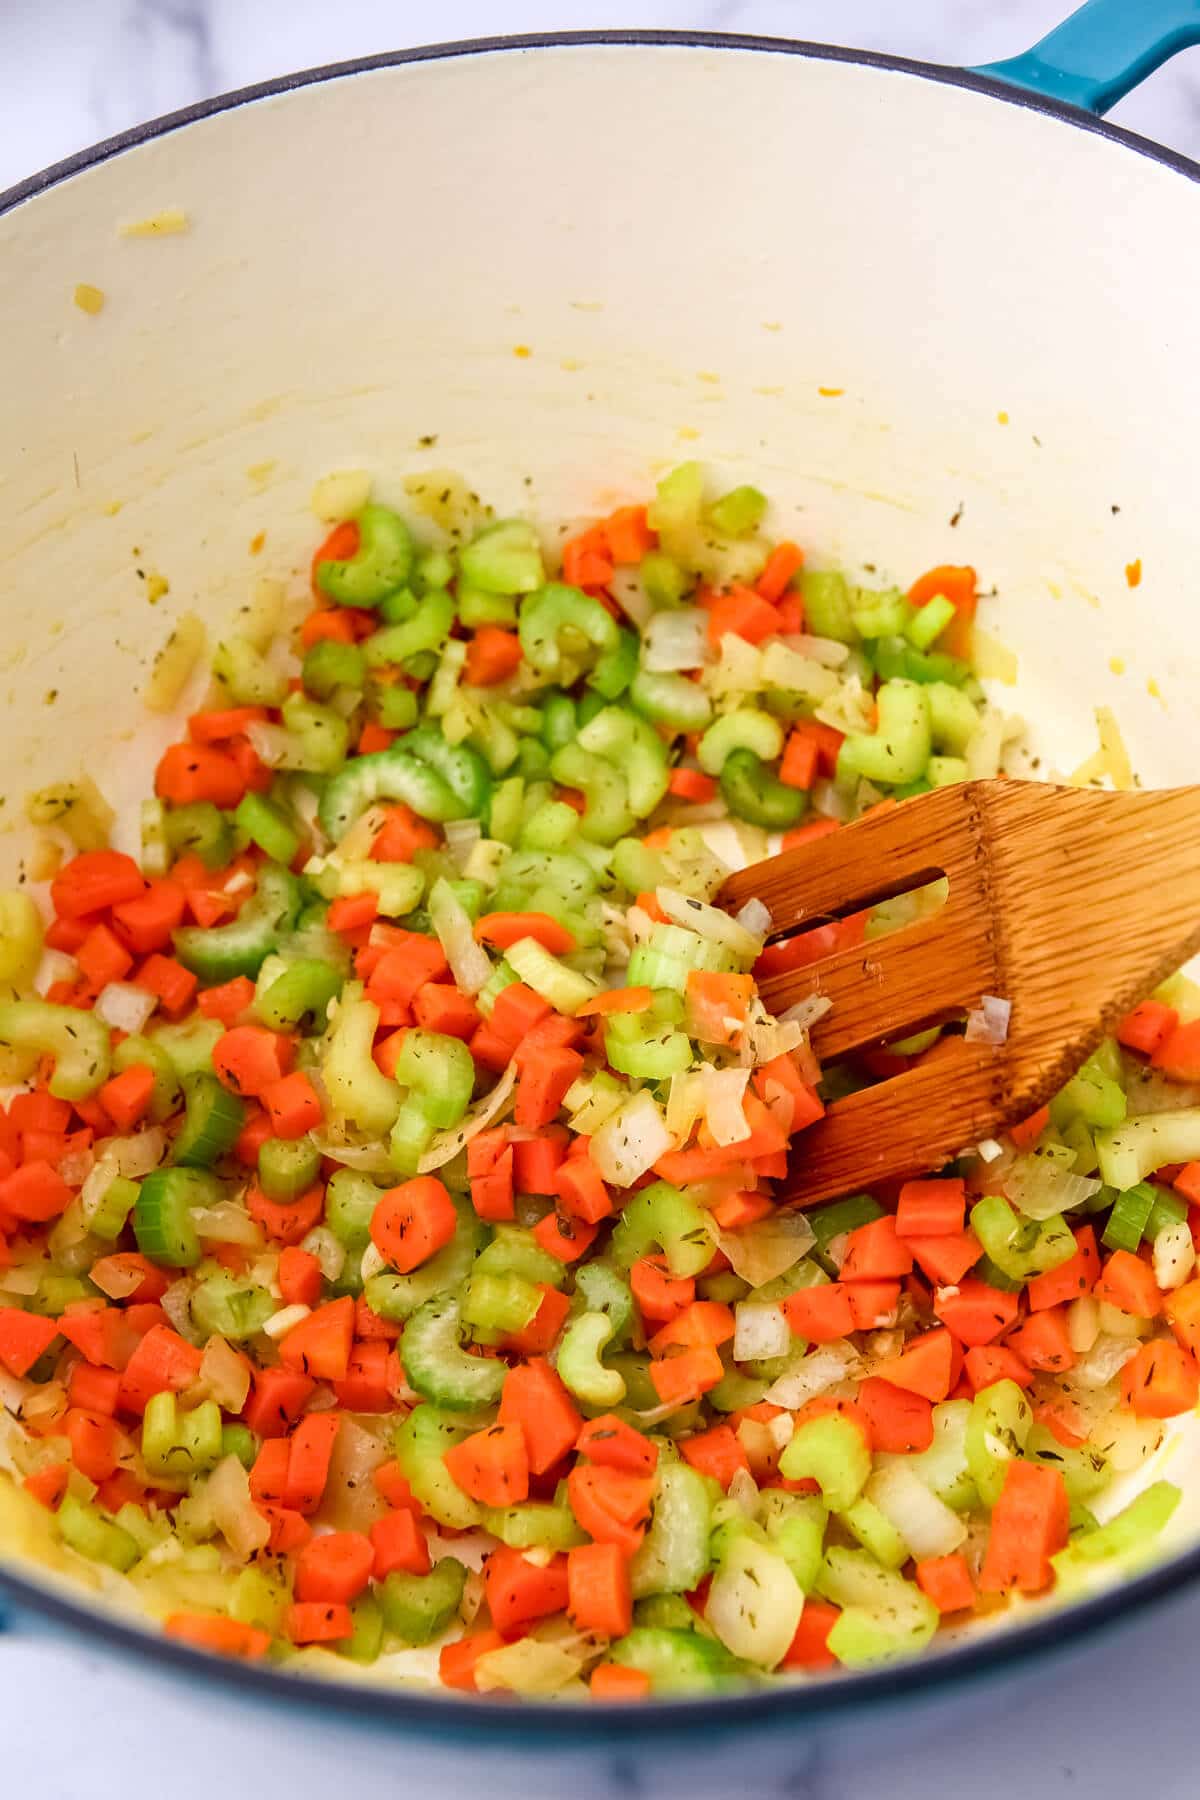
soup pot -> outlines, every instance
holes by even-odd
[[[897,577],[946,559],[975,564],[990,589],[986,624],[1019,655],[1017,697],[1043,768],[1069,770],[1095,747],[1094,706],[1112,706],[1142,779],[1155,785],[1194,779],[1200,648],[1192,596],[1200,535],[1188,483],[1200,406],[1194,299],[1200,291],[1200,167],[1098,120],[1145,73],[1200,34],[1199,0],[1094,0],[1025,57],[972,72],[816,45],[718,35],[620,31],[457,43],[303,73],[195,106],[72,158],[0,197],[0,312],[6,349],[2,688],[7,717],[2,816],[17,820],[27,789],[87,769],[114,803],[135,795],[170,723],[139,720],[136,690],[181,611],[224,622],[258,573],[300,579],[313,542],[310,489],[329,470],[370,468],[385,499],[415,470],[454,467],[499,508],[567,520],[641,494],[672,461],[699,456],[728,482],[753,479],[778,501],[780,522],[819,559]],[[972,1677],[1007,1678],[1200,1580],[1200,1552],[1182,1524],[1174,1556],[1113,1592],[958,1640],[914,1664],[719,1698],[611,1709],[508,1705],[362,1684],[305,1683],[265,1667],[228,1669],[113,1616],[8,1552],[0,1589],[10,1625],[42,1620],[244,1699],[323,1710],[405,1738],[406,1772],[438,1780],[465,1751],[486,1752],[492,1791],[650,1792],[670,1779],[706,1793],[745,1779],[748,1731],[761,1792],[796,1792],[798,1757],[820,1722],[894,1720]],[[1171,1444],[1172,1475],[1200,1494],[1188,1431]],[[0,839],[8,881],[26,848],[18,828]],[[71,304],[79,282],[103,291],[100,313]]]

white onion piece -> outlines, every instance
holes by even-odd
[[[383,1272],[388,1266],[384,1255],[372,1241],[366,1247],[362,1255],[360,1266],[360,1276],[364,1282]]]
[[[469,1109],[459,1124],[436,1135],[418,1165],[419,1174],[430,1173],[451,1161],[472,1139],[498,1116],[510,1100],[517,1078],[516,1063],[510,1063],[500,1076],[495,1086]]]
[[[889,1521],[917,1560],[945,1555],[958,1549],[967,1537],[967,1527],[963,1520],[937,1497],[902,1460],[875,1471],[867,1485],[866,1496]]]
[[[729,1499],[749,1518],[755,1518],[760,1499],[758,1486],[749,1470],[740,1468],[735,1471],[727,1491]]]
[[[200,1237],[206,1241],[247,1245],[256,1245],[260,1240],[259,1228],[242,1205],[233,1201],[221,1201],[210,1207],[194,1207],[189,1214]]]
[[[1100,1334],[1100,1328],[1098,1303],[1089,1295],[1083,1295],[1068,1305],[1066,1316],[1067,1333],[1070,1345],[1077,1356],[1092,1350]]]
[[[662,1111],[648,1090],[644,1088],[633,1095],[591,1136],[590,1157],[604,1180],[620,1187],[628,1187],[651,1168],[675,1143]]]
[[[234,1414],[240,1413],[249,1393],[251,1380],[248,1364],[223,1337],[214,1336],[207,1341],[201,1360],[199,1378],[209,1397],[217,1402],[224,1410]]]
[[[1072,1382],[1085,1388],[1098,1389],[1105,1387],[1137,1352],[1138,1344],[1135,1339],[1114,1336],[1102,1331],[1090,1349],[1076,1364],[1072,1372]]]
[[[706,1064],[699,1073],[705,1100],[705,1113],[709,1129],[716,1145],[723,1148],[747,1139],[753,1134],[744,1110],[744,1099],[751,1070],[742,1067],[718,1070]]]
[[[138,1179],[158,1168],[163,1160],[166,1149],[166,1135],[162,1127],[152,1126],[132,1136],[112,1139],[103,1148],[103,1160],[112,1159],[119,1174],[130,1179]]]
[[[294,756],[296,749],[296,740],[291,732],[281,725],[255,720],[248,724],[246,733],[260,761],[270,768],[286,768],[294,765]]]
[[[620,567],[615,570],[608,583],[608,591],[633,623],[641,630],[645,629],[656,612],[654,603],[645,592],[639,570],[635,567]]]
[[[47,1266],[39,1262],[35,1262],[17,1266],[6,1270],[0,1276],[0,1290],[8,1293],[27,1296],[36,1293]],[[139,1272],[132,1286],[138,1286],[144,1277]]]
[[[779,641],[789,649],[807,659],[835,669],[843,665],[850,655],[850,647],[842,642],[804,633],[789,633],[781,636]]]
[[[858,1359],[848,1345],[831,1344],[819,1347],[805,1357],[799,1369],[780,1377],[766,1393],[765,1399],[792,1412],[808,1400],[826,1391],[848,1377],[857,1365]]]
[[[133,1035],[140,1034],[158,1004],[156,995],[130,983],[112,982],[103,987],[95,1000],[94,1013],[112,1028]]]
[[[992,1164],[1004,1154],[1003,1147],[995,1138],[987,1138],[979,1142],[975,1147],[975,1154],[986,1164]]]
[[[758,1287],[793,1268],[807,1253],[815,1241],[815,1235],[803,1213],[778,1211],[736,1231],[723,1232],[710,1219],[707,1226],[718,1246],[727,1257],[736,1274],[753,1287]]]
[[[321,1156],[357,1171],[374,1175],[395,1175],[386,1143],[351,1141],[335,1128],[327,1123],[324,1130],[312,1132],[312,1140]]]
[[[1180,1286],[1186,1281],[1195,1264],[1195,1250],[1189,1225],[1185,1220],[1163,1226],[1153,1240],[1153,1263],[1156,1282],[1161,1289],[1171,1290]]]
[[[967,1042],[982,1042],[999,1046],[1007,1041],[1012,1008],[1010,1000],[983,994],[980,1008],[967,1013],[965,1038]]]
[[[787,1354],[792,1336],[787,1320],[780,1305],[764,1302],[742,1301],[734,1309],[735,1333],[733,1344],[733,1358],[738,1362],[764,1359]]]
[[[833,819],[840,823],[848,822],[853,812],[853,801],[850,795],[841,791],[831,779],[824,778],[814,782],[811,792],[812,808],[819,816]]]
[[[124,1267],[112,1264],[111,1260],[102,1258],[92,1268],[89,1278],[96,1287],[110,1299],[119,1300],[126,1298],[140,1286],[144,1278],[144,1271],[136,1267]]]
[[[229,1455],[219,1462],[207,1481],[204,1492],[213,1521],[235,1555],[243,1561],[265,1547],[271,1536],[271,1524],[252,1502],[247,1472],[236,1455]]]
[[[296,1303],[280,1309],[265,1321],[262,1327],[263,1332],[273,1340],[280,1340],[311,1314],[312,1309],[307,1305]]]
[[[174,1329],[190,1341],[194,1341],[195,1334],[190,1315],[190,1302],[195,1283],[189,1278],[182,1278],[169,1286],[161,1297],[160,1303]]]
[[[673,1138],[680,1143],[686,1141],[697,1122],[704,1115],[706,1106],[706,1092],[701,1073],[697,1071],[681,1071],[672,1075],[669,1085],[666,1112],[666,1125]],[[567,1105],[571,1104],[568,1092]]]
[[[748,932],[760,939],[764,939],[771,929],[773,921],[770,911],[762,901],[756,897],[752,897],[735,915],[736,922]]]
[[[464,868],[475,846],[482,839],[482,831],[478,819],[447,820],[443,827],[447,851],[461,872]]]
[[[44,949],[33,979],[33,986],[36,993],[42,997],[59,980],[73,981],[78,974],[78,966],[74,958],[63,952],[51,949]]]
[[[346,1255],[345,1247],[327,1226],[318,1226],[311,1230],[301,1242],[301,1248],[317,1258],[324,1280],[336,1282],[344,1269]]]
[[[641,659],[643,668],[650,672],[686,671],[703,667],[709,659],[708,614],[700,608],[679,608],[659,611],[648,621],[642,640]]]
[[[449,883],[439,877],[429,897],[428,907],[431,922],[445,953],[456,983],[461,991],[472,995],[479,992],[491,976],[492,966],[486,951],[475,939],[471,919]]]
[[[998,1181],[988,1191],[1001,1187],[1006,1197],[1027,1217],[1039,1221],[1080,1208],[1100,1190],[1102,1183],[1096,1178],[1076,1175],[1048,1158],[1030,1154],[1018,1157]]]
[[[763,938],[750,931],[721,909],[667,886],[659,886],[655,895],[661,909],[673,923],[691,930],[705,940],[719,944],[741,960],[751,962],[760,954],[763,947]]]

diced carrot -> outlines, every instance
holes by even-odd
[[[1200,1162],[1191,1162],[1182,1166],[1172,1178],[1171,1185],[1194,1206],[1200,1205]]]
[[[204,1651],[244,1661],[257,1661],[267,1654],[271,1642],[270,1633],[258,1627],[232,1619],[224,1614],[202,1614],[179,1611],[167,1615],[163,1629],[167,1636]]]
[[[929,1448],[933,1441],[932,1404],[923,1396],[911,1393],[874,1375],[860,1381],[854,1404],[854,1410],[873,1449],[903,1454],[918,1453]]]
[[[553,1010],[548,1003],[523,983],[516,982],[503,989],[497,997],[489,1023],[492,1030],[512,1048],[519,1044],[540,1021],[548,1017]]]
[[[411,1006],[416,1024],[424,1029],[468,1041],[481,1022],[481,1016],[473,999],[448,982],[427,982],[417,989],[412,999]]]
[[[676,766],[671,772],[668,781],[668,793],[677,798],[698,803],[709,803],[717,794],[717,784],[714,778],[697,769]]]
[[[804,561],[804,554],[800,547],[791,541],[783,541],[773,549],[755,585],[755,591],[764,599],[772,603],[778,602],[789,587]]]
[[[963,1230],[965,1213],[965,1184],[960,1178],[909,1181],[903,1184],[899,1192],[895,1221],[896,1235],[905,1238],[960,1234]]]
[[[886,1215],[851,1231],[846,1238],[846,1253],[840,1272],[841,1281],[893,1279],[907,1275],[912,1270],[913,1259],[910,1247],[898,1238],[896,1217]]]
[[[847,1285],[845,1291],[849,1302],[854,1328],[858,1330],[874,1330],[893,1322],[902,1292],[901,1282],[896,1281],[858,1282]]]
[[[799,826],[793,827],[783,834],[781,846],[782,850],[789,850],[819,839],[839,829],[839,821],[828,818],[809,819]]]
[[[1028,1388],[1031,1381],[1031,1371],[1021,1357],[1007,1344],[973,1345],[965,1354],[963,1369],[966,1382],[973,1395],[1001,1380],[1009,1380],[1024,1388]]]
[[[245,736],[250,724],[267,722],[268,714],[265,708],[258,706],[244,706],[222,709],[211,709],[191,715],[188,721],[188,733],[194,743],[211,745],[224,743]]]
[[[169,1284],[164,1272],[138,1252],[116,1252],[100,1259],[93,1265],[91,1273],[93,1281],[98,1285],[112,1276],[139,1276],[138,1284],[125,1296],[127,1303],[149,1303],[160,1299]]]
[[[360,894],[337,899],[331,903],[326,915],[326,926],[330,931],[340,934],[352,932],[371,924],[378,915],[378,895],[371,890]]]
[[[63,1428],[71,1447],[72,1459],[79,1472],[97,1484],[106,1481],[116,1470],[122,1447],[122,1438],[112,1416],[73,1406],[67,1409],[63,1422]]]
[[[294,1199],[276,1201],[266,1195],[257,1182],[252,1182],[245,1196],[245,1205],[250,1216],[276,1242],[287,1245],[299,1244],[321,1219],[324,1209],[324,1186],[319,1183]],[[266,1128],[264,1137],[272,1136],[269,1121],[264,1113]]]
[[[614,1209],[611,1196],[596,1166],[585,1156],[574,1156],[564,1162],[556,1175],[556,1193],[563,1209],[573,1218],[588,1224],[596,1224],[611,1215]]]
[[[715,1479],[727,1492],[734,1475],[740,1470],[749,1472],[749,1459],[743,1446],[732,1427],[727,1423],[722,1423],[681,1441],[680,1449],[685,1461],[705,1475]]]
[[[217,1020],[228,1028],[236,1025],[252,1004],[255,992],[255,984],[246,977],[237,977],[221,985],[201,991],[197,997],[197,1008],[203,1016]]]
[[[439,1653],[439,1675],[442,1685],[459,1691],[476,1692],[475,1665],[481,1656],[504,1647],[506,1640],[497,1630],[484,1630],[467,1635],[455,1641],[443,1645]]]
[[[605,588],[613,578],[614,568],[602,527],[595,526],[564,543],[562,547],[562,579],[570,585],[585,588]]]
[[[532,1321],[519,1332],[507,1334],[502,1348],[528,1356],[543,1356],[553,1348],[565,1324],[570,1307],[570,1301],[567,1295],[546,1284],[538,1283],[542,1298],[537,1312]]]
[[[68,1395],[71,1405],[91,1412],[115,1415],[119,1401],[120,1373],[114,1368],[96,1366],[86,1361],[74,1364],[68,1380]],[[130,1333],[135,1348],[137,1339]]]
[[[1174,1081],[1193,1082],[1200,1080],[1200,1018],[1183,1024],[1179,1024],[1163,1038],[1151,1057],[1152,1066]]]
[[[389,1339],[377,1337],[364,1342],[356,1342],[352,1346],[345,1377],[333,1385],[339,1406],[351,1412],[390,1412],[395,1407],[391,1396],[392,1380],[392,1363]],[[356,1329],[360,1311],[356,1300],[355,1311]]]
[[[121,1132],[130,1132],[145,1115],[151,1102],[156,1080],[154,1071],[145,1064],[135,1063],[105,1083],[99,1091],[99,1097],[113,1123]]]
[[[855,1328],[848,1290],[841,1281],[798,1289],[780,1303],[790,1329],[795,1335],[816,1343],[832,1342],[845,1336]]]
[[[474,924],[474,935],[477,941],[504,950],[525,938],[532,938],[553,954],[561,955],[574,951],[576,941],[573,933],[550,915],[543,912],[492,912],[484,915]]]
[[[75,954],[82,975],[90,991],[97,994],[109,983],[123,980],[133,965],[133,956],[108,925],[101,922],[92,926]]]
[[[755,984],[752,976],[691,970],[687,974],[686,998],[689,1033],[708,1044],[731,1045],[745,1027],[750,1001],[754,994]]]
[[[583,1069],[583,1058],[578,1051],[566,1048],[548,1049],[526,1061],[519,1076],[514,1118],[519,1127],[535,1130],[551,1122],[559,1110],[566,1093]]]
[[[647,1256],[637,1260],[630,1269],[631,1288],[644,1319],[659,1323],[667,1322],[675,1317],[695,1299],[695,1283],[693,1277],[677,1278],[669,1275],[664,1256]]]
[[[1074,1366],[1076,1358],[1068,1333],[1066,1307],[1062,1305],[1032,1313],[1005,1341],[1032,1370],[1062,1374]]]
[[[780,623],[776,608],[750,588],[735,584],[728,592],[714,595],[708,605],[708,636],[713,645],[718,647],[725,633],[733,633],[756,645],[767,637],[780,632]]]
[[[386,1191],[374,1209],[370,1224],[372,1241],[392,1267],[404,1275],[415,1269],[452,1240],[457,1227],[457,1218],[451,1198],[443,1182],[434,1176],[419,1176]]]
[[[83,852],[68,861],[51,881],[51,900],[55,913],[61,918],[76,919],[133,900],[143,893],[146,883],[136,862],[131,856],[109,850]]]
[[[1105,1301],[1132,1315],[1142,1318],[1156,1318],[1161,1310],[1163,1296],[1156,1283],[1152,1269],[1138,1257],[1129,1251],[1119,1249],[1112,1252],[1093,1288],[1094,1297],[1099,1301]],[[0,1185],[0,1205],[4,1189]]]
[[[633,1604],[628,1563],[617,1545],[610,1542],[595,1542],[573,1548],[567,1554],[568,1593],[567,1614],[577,1629],[613,1638],[623,1636],[631,1629]]]
[[[249,1473],[249,1491],[256,1504],[282,1505],[287,1487],[287,1476],[290,1447],[287,1438],[269,1438],[262,1443]]]
[[[971,649],[971,631],[977,604],[977,573],[972,567],[943,565],[931,569],[912,584],[907,596],[911,603],[919,607],[938,595],[943,595],[955,608],[955,617],[940,636],[938,645],[950,654],[964,659],[968,657]]]
[[[1189,1351],[1173,1340],[1156,1339],[1142,1344],[1121,1372],[1122,1403],[1138,1417],[1165,1418],[1194,1411],[1200,1396],[1200,1366]]]
[[[446,1451],[442,1458],[453,1480],[467,1494],[486,1506],[501,1507],[523,1502],[529,1495],[529,1465],[524,1432],[521,1424],[512,1421],[484,1427]]]
[[[325,594],[319,579],[320,565],[326,561],[343,561],[351,559],[357,554],[360,542],[359,526],[355,520],[346,520],[335,524],[314,553],[311,566],[311,584],[314,597],[320,602]]]
[[[58,1335],[57,1321],[26,1312],[16,1307],[0,1309],[0,1361],[11,1374],[19,1379],[24,1377]]]
[[[643,505],[629,505],[617,509],[601,522],[598,528],[613,563],[619,566],[638,563],[658,542],[657,535],[648,525],[647,508]]]
[[[768,1216],[775,1210],[773,1202],[767,1194],[755,1191],[735,1191],[722,1199],[709,1209],[712,1220],[722,1231],[734,1231],[755,1223]]]
[[[1036,1144],[1050,1119],[1049,1106],[1043,1106],[1023,1120],[1009,1127],[1009,1135],[1017,1149],[1024,1150]]]
[[[41,1466],[24,1478],[23,1487],[33,1498],[50,1511],[56,1511],[67,1491],[71,1473],[70,1465],[64,1460]]]
[[[365,1590],[372,1574],[376,1554],[371,1541],[362,1531],[344,1530],[313,1536],[298,1553],[294,1568],[294,1594],[299,1603],[328,1602],[350,1603]]]
[[[964,1346],[990,1344],[1014,1323],[1018,1313],[1018,1296],[991,1287],[976,1279],[965,1279],[958,1286],[957,1291],[946,1290],[935,1296],[934,1313]]]
[[[416,850],[436,847],[439,841],[436,830],[407,806],[398,802],[389,806],[384,824],[371,843],[370,858],[376,862],[398,863],[411,863]],[[436,945],[436,940],[425,939],[426,945]],[[443,958],[441,968],[445,967]]]
[[[593,1667],[589,1679],[589,1694],[595,1700],[628,1703],[648,1697],[651,1691],[651,1680],[645,1671],[621,1664],[599,1663]]]
[[[181,1392],[195,1381],[199,1372],[202,1353],[167,1325],[154,1325],[141,1339],[121,1374],[120,1405],[123,1411],[141,1413],[151,1396],[164,1391]],[[0,1313],[0,1321],[7,1315]]]
[[[819,759],[819,745],[814,736],[794,727],[789,736],[779,768],[779,779],[786,785],[805,791],[810,790],[817,778]]]
[[[807,1597],[795,1635],[781,1662],[781,1667],[817,1669],[836,1666],[836,1657],[828,1648],[828,1637],[841,1615],[841,1608]]]
[[[637,1013],[648,1009],[653,1001],[653,991],[648,987],[639,985],[602,991],[585,1002],[577,1009],[576,1018],[599,1016],[609,1016],[622,1013]]]
[[[1038,1592],[1049,1584],[1052,1572],[1049,1558],[1066,1545],[1070,1524],[1070,1504],[1062,1473],[1049,1466],[1012,1458],[1005,1468],[1003,1487],[993,1509],[987,1549],[978,1580],[983,1593],[1002,1592],[1014,1588],[1024,1592]]]
[[[1073,1257],[1050,1272],[1031,1278],[1027,1285],[1026,1293],[1030,1310],[1036,1312],[1075,1300],[1092,1292],[1100,1273],[1100,1261],[1093,1227],[1085,1224],[1074,1231],[1076,1251]]]
[[[271,1533],[267,1547],[274,1555],[288,1555],[300,1549],[312,1537],[312,1528],[301,1514],[291,1509],[263,1502],[257,1507],[269,1524]]]
[[[384,1580],[388,1574],[398,1569],[417,1575],[426,1574],[432,1568],[428,1543],[414,1512],[410,1508],[404,1507],[393,1511],[372,1524],[369,1535],[374,1554],[373,1574],[377,1580]]]
[[[353,1335],[354,1301],[350,1296],[342,1296],[316,1309],[285,1334],[279,1344],[280,1360],[284,1367],[320,1380],[339,1381],[346,1377]]]
[[[288,1460],[283,1500],[286,1507],[304,1516],[316,1512],[324,1495],[334,1446],[340,1427],[340,1416],[336,1411],[307,1414],[297,1426],[288,1443]]]
[[[480,1217],[491,1222],[510,1220],[515,1216],[514,1187],[514,1153],[508,1137],[508,1127],[502,1126],[477,1133],[468,1146],[468,1175],[473,1206]]]
[[[649,1345],[652,1355],[660,1356],[673,1346],[691,1347],[707,1345],[718,1346],[733,1339],[735,1329],[733,1311],[723,1303],[697,1299],[657,1332],[651,1339]]]
[[[658,1447],[631,1424],[612,1414],[605,1414],[589,1420],[579,1433],[575,1446],[578,1452],[596,1466],[616,1468],[632,1474],[648,1475],[654,1473],[658,1460]]]
[[[33,1224],[45,1223],[61,1214],[73,1198],[72,1192],[56,1169],[43,1159],[29,1161],[0,1180],[0,1216],[7,1214],[11,1219]]]
[[[1164,1298],[1163,1311],[1179,1345],[1200,1358],[1200,1278],[1196,1278],[1167,1293]]]
[[[319,1643],[337,1642],[353,1636],[354,1624],[349,1606],[343,1603],[329,1602],[295,1602],[288,1606],[284,1614],[283,1631],[293,1644],[300,1645]]]
[[[315,1388],[314,1379],[284,1366],[254,1369],[251,1394],[241,1413],[245,1423],[262,1438],[284,1438],[306,1406]]]
[[[112,914],[114,922],[132,951],[142,956],[169,948],[172,931],[182,923],[186,900],[185,892],[177,882],[164,878],[151,883],[141,895],[114,908]]]
[[[523,658],[521,643],[516,633],[491,625],[483,625],[476,630],[468,645],[464,674],[467,683],[474,686],[492,686],[507,680],[518,668]]]
[[[521,1635],[525,1628],[540,1618],[564,1611],[569,1597],[566,1556],[558,1553],[544,1567],[529,1562],[520,1551],[501,1544],[490,1553],[483,1567],[484,1589],[493,1624],[506,1638]]]
[[[1153,1056],[1179,1025],[1179,1015],[1175,1008],[1149,998],[1133,1008],[1120,1022],[1115,1032],[1120,1043],[1147,1056]]]
[[[393,1458],[374,1469],[372,1476],[372,1483],[392,1508],[413,1510],[419,1517],[421,1510],[411,1491],[398,1463]]]
[[[942,1614],[969,1610],[974,1607],[976,1596],[975,1588],[966,1559],[960,1551],[945,1555],[917,1560],[915,1567],[915,1576],[918,1585]]]
[[[679,1354],[662,1358],[650,1364],[649,1375],[661,1404],[683,1404],[696,1399],[717,1385],[723,1379],[724,1369],[719,1351],[710,1344],[702,1344],[684,1350]]]
[[[286,1140],[298,1139],[317,1127],[322,1121],[323,1111],[320,1099],[307,1072],[303,1070],[296,1070],[261,1089],[260,1098],[267,1111],[275,1137]]]
[[[948,1397],[956,1378],[956,1344],[945,1327],[929,1331],[909,1340],[901,1352],[876,1364],[874,1374],[898,1387],[922,1396],[934,1404]]]
[[[302,1304],[311,1307],[319,1300],[323,1278],[320,1261],[312,1253],[296,1246],[286,1246],[280,1251],[277,1276],[282,1301],[286,1305]]]
[[[236,1095],[256,1097],[291,1071],[295,1056],[294,1042],[290,1038],[257,1025],[244,1025],[227,1030],[213,1050],[213,1069],[223,1085]]]
[[[155,793],[163,800],[177,806],[210,802],[223,809],[236,808],[246,792],[246,782],[237,765],[227,752],[210,746],[182,743],[170,746],[160,759],[155,772]]]
[[[617,1545],[625,1556],[632,1556],[640,1546],[650,1521],[655,1482],[653,1476],[642,1476],[588,1463],[576,1465],[567,1477],[568,1499],[577,1521],[593,1540]]]
[[[407,1006],[417,992],[427,981],[436,980],[447,972],[446,956],[437,940],[424,938],[418,933],[404,933],[403,937],[409,941],[390,943],[371,970],[367,982],[367,996],[374,1001],[393,1000]]]
[[[530,1471],[535,1475],[543,1474],[561,1460],[576,1443],[583,1421],[564,1385],[548,1363],[539,1358],[510,1369],[505,1379],[498,1415],[501,1424],[517,1423],[524,1433]]]
[[[597,1235],[597,1226],[557,1209],[540,1221],[533,1231],[534,1240],[544,1250],[563,1263],[575,1262],[586,1253]]]

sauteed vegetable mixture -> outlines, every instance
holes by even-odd
[[[936,1029],[823,1070],[809,1046],[821,999],[773,1017],[757,991],[764,976],[904,925],[943,898],[937,886],[779,943],[757,901],[733,918],[712,902],[728,869],[935,786],[996,772],[1018,726],[985,699],[973,569],[936,567],[903,590],[864,588],[764,533],[765,496],[746,486],[710,500],[694,463],[633,504],[554,543],[525,519],[493,520],[454,478],[411,483],[409,518],[362,494],[316,550],[307,609],[260,598],[214,649],[209,687],[155,767],[135,855],[110,846],[110,815],[86,780],[32,798],[65,847],[42,907],[23,888],[0,897],[0,1042],[9,1102],[0,1114],[0,1521],[2,1538],[160,1619],[167,1634],[227,1655],[329,1670],[371,1664],[458,1690],[631,1700],[864,1666],[933,1646],[948,1628],[1049,1590],[1065,1597],[1147,1555],[1180,1496],[1162,1479],[1114,1499],[1109,1486],[1156,1450],[1167,1419],[1196,1407],[1200,1345],[1200,991],[1180,977],[1136,1009],[1049,1106],[935,1174],[798,1213],[777,1205],[775,1188],[831,1100],[940,1050]],[[186,619],[157,665],[149,698],[168,707],[197,659],[200,628]],[[965,1028],[1001,1042],[1007,1006],[993,996]]]

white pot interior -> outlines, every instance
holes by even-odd
[[[303,87],[167,132],[58,184],[0,217],[0,313],[6,342],[2,697],[8,716],[3,818],[16,825],[29,787],[88,768],[115,803],[147,785],[148,753],[169,727],[141,724],[133,695],[177,614],[191,608],[219,626],[262,573],[302,588],[316,528],[307,503],[314,479],[332,469],[370,468],[385,499],[416,469],[454,467],[499,508],[566,520],[639,495],[672,462],[698,456],[723,480],[752,479],[777,499],[776,523],[823,561],[904,581],[936,561],[972,562],[995,593],[981,617],[1021,658],[1011,705],[1029,716],[1042,769],[1070,770],[1096,747],[1094,705],[1110,704],[1147,785],[1192,779],[1200,653],[1191,615],[1196,511],[1181,491],[1200,410],[1193,298],[1200,289],[1199,195],[1188,178],[1105,137],[972,90],[865,64],[676,44],[501,50],[402,65]],[[119,225],[182,206],[191,230],[162,238],[120,236]],[[71,304],[78,281],[104,289],[104,311],[91,318]],[[1177,1478],[1194,1454],[1174,1441],[1154,1462]],[[18,828],[0,840],[8,880],[25,847]],[[166,576],[171,590],[152,608],[140,572]],[[1142,585],[1128,586],[1125,565],[1141,558]]]

